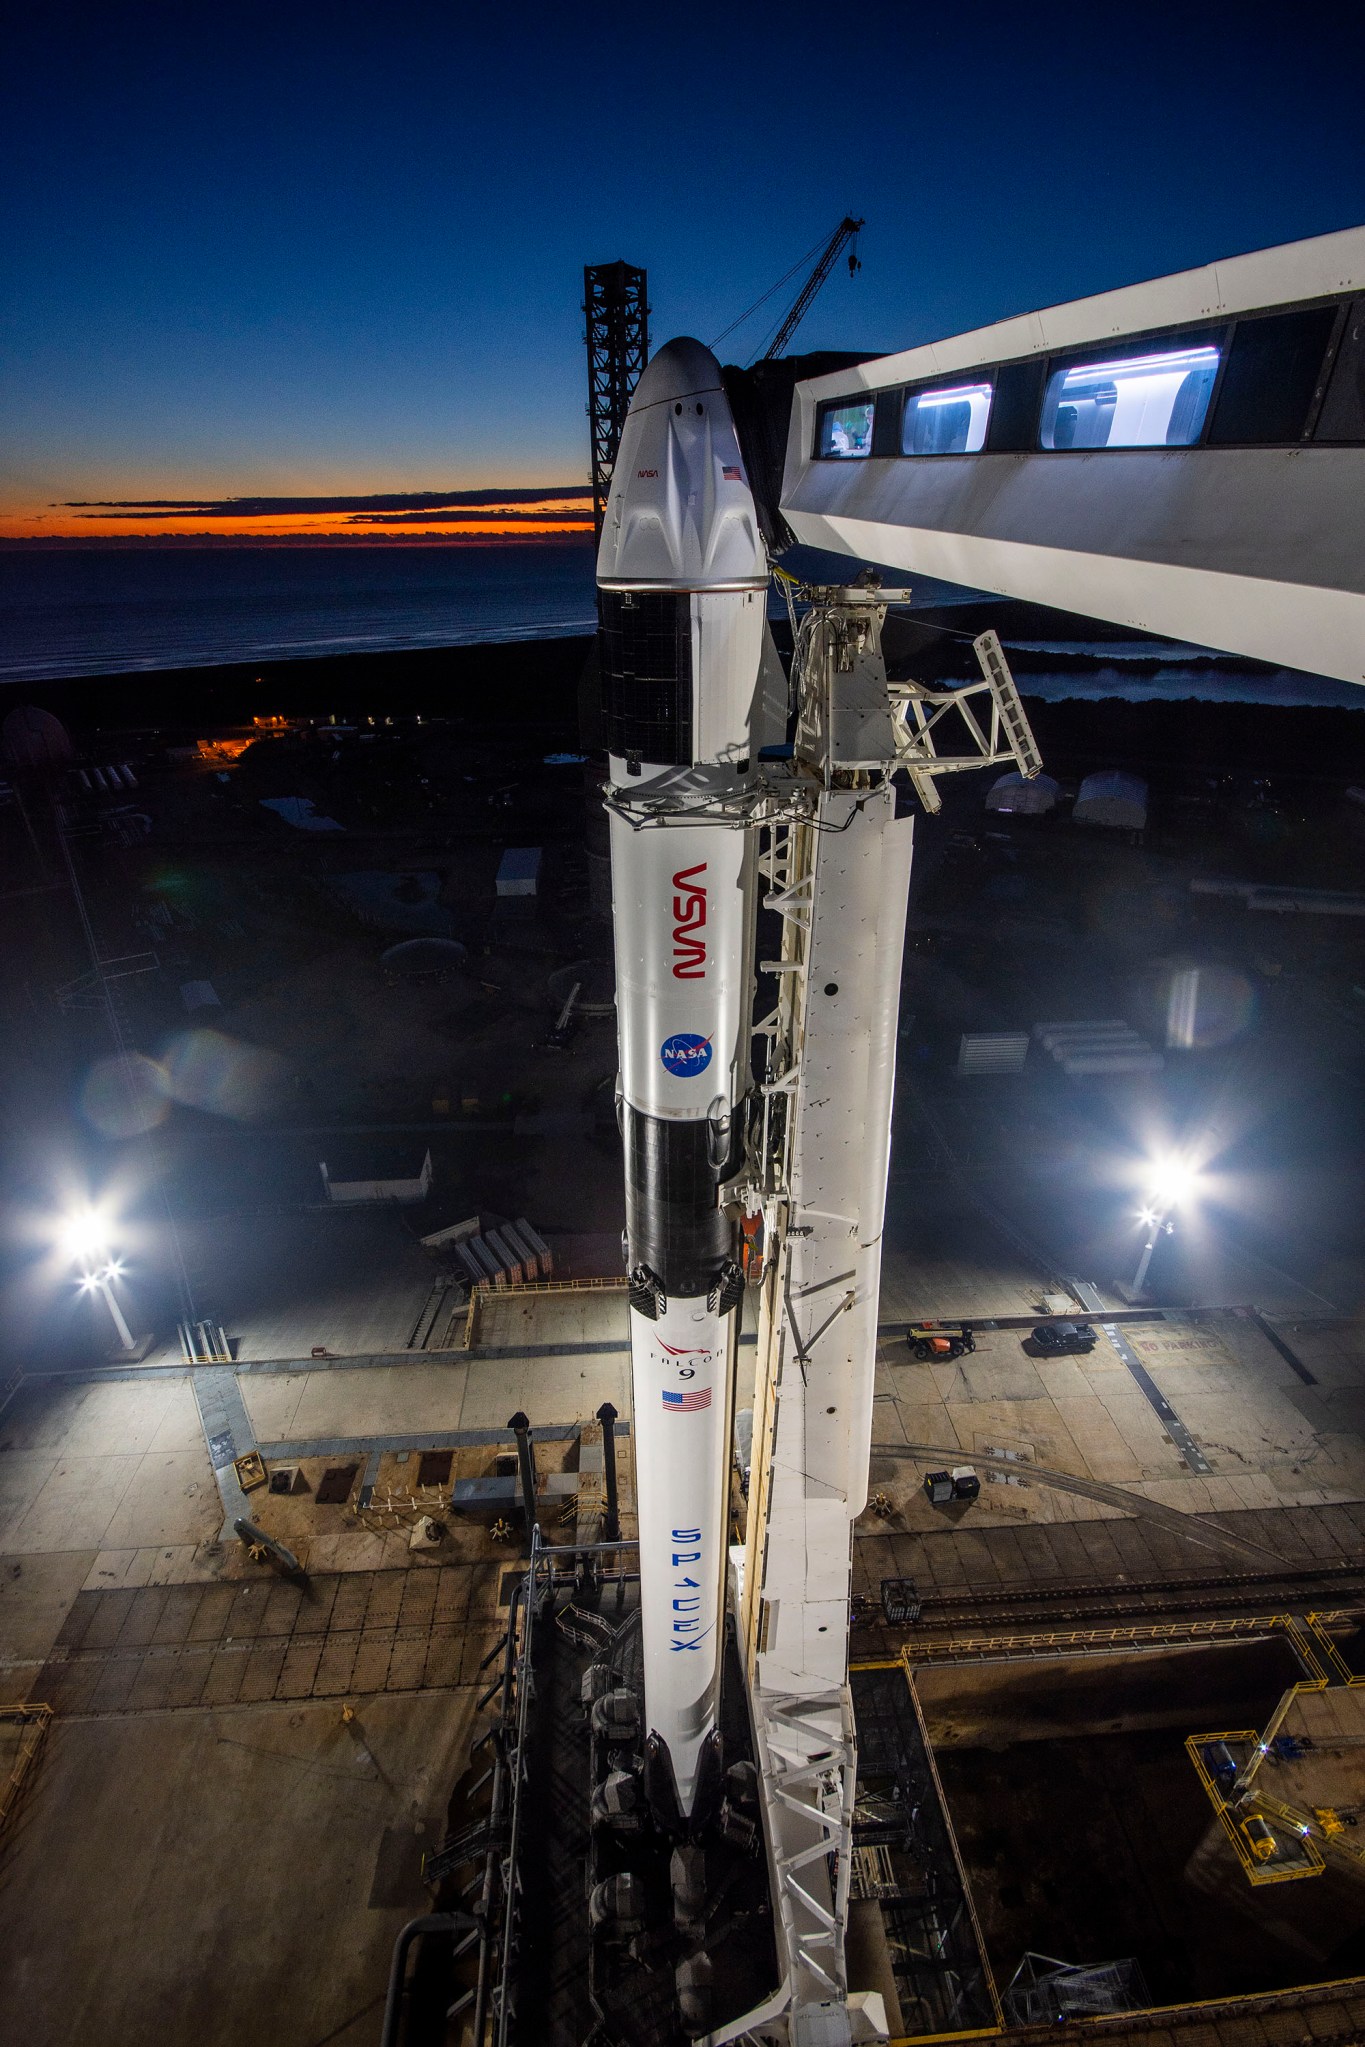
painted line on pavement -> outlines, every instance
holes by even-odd
[[[1190,1432],[1152,1378],[1115,1321],[1101,1319],[1100,1326],[1158,1418],[1189,1469],[1197,1475],[1210,1475],[1213,1469]],[[1097,1290],[1090,1282],[1077,1280],[1072,1283],[1080,1299],[1091,1313],[1102,1318],[1106,1310]]]

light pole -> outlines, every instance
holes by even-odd
[[[137,1344],[113,1292],[112,1281],[122,1274],[123,1267],[111,1259],[101,1270],[93,1272],[86,1271],[80,1281],[82,1292],[98,1291],[105,1301],[123,1349],[131,1354],[137,1348]]]
[[[120,1358],[139,1360],[150,1347],[152,1339],[135,1337],[114,1292],[114,1282],[122,1277],[126,1267],[108,1248],[109,1225],[105,1216],[97,1209],[88,1207],[69,1216],[61,1229],[61,1246],[67,1257],[79,1267],[78,1285],[83,1293],[99,1293],[103,1298],[118,1337]]]
[[[1167,1212],[1148,1209],[1143,1211],[1140,1218],[1148,1227],[1148,1237],[1142,1249],[1130,1291],[1136,1296],[1142,1293],[1157,1239],[1164,1232],[1168,1234],[1173,1232],[1173,1224],[1169,1222]]]
[[[1157,1169],[1152,1178],[1146,1206],[1141,1210],[1139,1219],[1147,1227],[1147,1236],[1140,1255],[1130,1292],[1135,1297],[1142,1293],[1156,1244],[1161,1236],[1173,1234],[1174,1226],[1171,1216],[1176,1207],[1188,1194],[1196,1177],[1193,1170],[1182,1162],[1168,1161]]]

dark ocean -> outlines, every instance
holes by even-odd
[[[323,546],[0,549],[0,683],[38,682],[62,678],[587,634],[595,628],[594,548],[587,538],[533,545],[431,547],[351,544]],[[1018,646],[1018,679],[1025,693],[1048,699],[1118,697],[1133,700],[1191,697],[1216,701],[1338,706],[1365,710],[1365,691],[1353,685],[1216,657],[1198,649],[1119,640],[1013,641],[1002,624],[1007,644]],[[916,603],[950,630],[955,603],[980,603],[982,594],[914,577]],[[799,550],[786,563],[797,574],[841,579],[854,571],[834,558]]]
[[[186,667],[585,634],[596,627],[593,543],[583,539],[528,546],[425,547],[351,544],[325,546],[0,550],[0,681],[38,680]]]

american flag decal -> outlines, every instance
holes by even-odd
[[[722,470],[723,479],[739,482],[744,481],[741,469],[733,466],[724,466]]]
[[[674,1413],[697,1412],[708,1408],[711,1404],[711,1388],[682,1391],[663,1390],[662,1403],[665,1411]]]

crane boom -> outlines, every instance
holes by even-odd
[[[856,236],[864,224],[864,220],[845,216],[829,239],[806,282],[787,314],[761,360],[770,361],[782,355],[822,287],[843,248],[852,240],[855,244],[848,257],[850,277],[861,267],[856,250]]]

